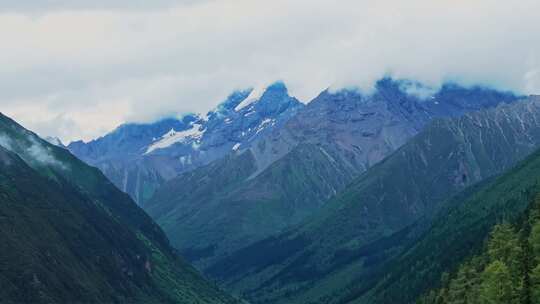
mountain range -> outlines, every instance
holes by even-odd
[[[465,190],[466,196],[475,191],[474,185],[510,169],[540,146],[540,97],[531,97],[523,100],[453,118],[437,119],[402,147],[355,179],[327,203],[321,210],[298,226],[237,251],[227,258],[218,260],[205,270],[207,274],[221,281],[224,286],[241,294],[255,303],[346,303],[353,298],[362,297],[381,277],[391,272],[386,266],[420,238],[429,229],[435,216],[444,223],[449,208],[462,200],[460,196],[452,201],[447,201],[453,196]],[[403,284],[393,290],[395,298],[370,303],[399,303],[409,277],[400,273]],[[408,274],[418,279],[417,285],[421,287],[427,276],[410,273],[417,270],[410,266]],[[378,291],[383,295],[387,292],[385,284]],[[449,236],[437,234],[443,243]],[[427,244],[423,249],[426,256],[430,248]],[[410,293],[408,300],[413,301],[416,294]],[[446,251],[442,250],[437,254],[444,255]],[[412,262],[402,265],[417,265]],[[394,284],[390,278],[387,284]],[[416,257],[424,259],[423,254]],[[452,234],[453,239],[460,237]]]
[[[221,158],[233,151],[249,147],[254,141],[282,125],[297,113],[304,105],[289,95],[286,86],[281,82],[276,82],[263,90],[255,89],[234,92],[222,103],[205,115],[195,114],[187,114],[179,118],[170,118],[147,124],[124,124],[109,134],[87,143],[80,141],[70,143],[67,148],[75,155],[89,164],[99,168],[118,188],[127,193],[140,205],[149,199],[160,185],[182,173]]]
[[[353,179],[400,147],[420,131],[432,120],[441,117],[456,117],[468,112],[516,101],[515,95],[477,87],[465,88],[448,84],[424,99],[408,92],[407,88],[417,84],[406,81],[383,79],[377,83],[375,92],[368,94],[347,90],[336,92],[324,91],[281,127],[259,139],[247,149],[239,149],[223,158],[172,179],[159,188],[151,199],[141,206],[162,226],[173,244],[187,258],[201,269],[208,267],[218,258],[222,258],[243,247],[298,224],[321,208],[332,197],[344,189]]]
[[[540,97],[524,97],[479,86],[467,87],[449,83],[435,90],[413,81],[383,78],[370,93],[347,89],[337,91],[327,90],[305,105],[289,95],[284,83],[278,82],[263,90],[237,91],[206,115],[191,114],[147,124],[127,124],[95,141],[70,143],[66,148],[88,163],[96,166],[121,189],[128,192],[159,225],[181,255],[225,289],[252,303],[410,303],[437,287],[443,272],[453,272],[467,257],[481,249],[482,241],[493,226],[502,220],[514,221],[526,210],[537,191],[534,171],[540,139]],[[223,301],[235,301],[214,288]],[[63,147],[57,140],[48,139],[55,145]]]

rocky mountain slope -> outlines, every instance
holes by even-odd
[[[445,200],[471,185],[507,170],[540,146],[540,97],[531,97],[526,100],[454,118],[437,120],[390,156],[357,178],[323,207],[318,213],[300,226],[282,234],[261,241],[239,251],[225,259],[219,260],[206,269],[207,274],[222,281],[225,286],[242,294],[255,303],[347,303],[352,299],[360,297],[385,275],[385,265],[416,240],[430,225],[432,216],[449,205]],[[399,285],[390,278],[387,284],[395,284],[395,298],[386,298],[379,303],[400,303],[400,290],[406,290],[407,276],[401,276]],[[400,264],[409,271],[415,271],[414,262]],[[417,283],[420,287],[426,279],[420,271]],[[378,292],[385,295],[387,286],[382,284]]]
[[[87,143],[80,141],[69,144],[68,148],[75,155],[89,164],[97,167],[121,189],[131,195],[139,205],[149,198],[160,185],[182,173],[209,163],[226,155],[233,151],[249,147],[252,142],[278,128],[296,114],[304,105],[289,95],[284,83],[278,82],[263,90],[250,90],[235,92],[216,108],[205,115],[190,114],[178,119],[172,118],[149,124],[129,124],[123,125],[105,136]]]
[[[128,196],[120,191],[104,177],[100,171],[85,164],[76,158],[65,149],[48,143],[0,113],[0,239],[0,297],[2,303],[183,303],[236,303],[236,300],[220,291],[212,284],[207,282],[188,264],[179,258],[162,231]]]
[[[363,95],[355,91],[323,92],[282,127],[262,138],[246,149],[240,149],[222,159],[172,179],[159,189],[151,200],[142,206],[164,229],[175,247],[179,248],[185,256],[202,269],[209,267],[214,261],[267,236],[278,233],[289,227],[297,224],[320,208],[328,199],[340,191],[354,178],[401,146],[432,120],[439,117],[454,117],[475,110],[512,102],[517,98],[513,95],[482,88],[464,88],[448,84],[432,95],[421,98],[409,92],[410,87],[419,85],[406,81],[383,79],[377,83],[376,91],[371,94]]]

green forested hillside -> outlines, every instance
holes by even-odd
[[[0,302],[5,303],[232,303],[237,302],[206,281],[190,266],[177,256],[159,227],[125,194],[116,189],[97,169],[89,167],[74,157],[66,150],[49,144],[5,116],[0,115],[0,240]]]
[[[469,258],[459,266],[458,270],[452,274],[444,273],[441,277],[441,288],[431,290],[418,300],[419,304],[476,303],[527,303],[535,304],[540,303],[540,196],[537,196],[528,216],[524,217],[518,224],[514,225],[504,222],[495,226],[491,231],[482,253]]]
[[[362,291],[362,284],[357,284],[357,293],[352,293],[349,299],[354,303],[412,303],[422,294],[440,285],[442,275],[444,283],[448,281],[445,272],[453,273],[457,271],[459,264],[482,250],[484,242],[496,224],[505,222],[510,223],[517,221],[521,217],[540,190],[540,151],[537,151],[518,166],[502,176],[471,189],[448,202],[449,209],[441,212],[428,232],[415,244],[398,257],[392,260],[375,280],[378,284],[367,293]],[[528,250],[523,236],[529,234],[525,225],[519,226],[521,237],[517,235],[506,224],[493,229],[491,242],[506,243],[505,248],[513,258],[503,257],[493,253],[488,241],[487,254],[476,259],[472,258],[463,271],[473,271],[482,272],[487,269],[486,280],[492,280],[492,272],[499,274],[506,271],[505,268],[517,269],[522,258],[513,256],[522,255],[516,251]],[[503,232],[505,241],[499,242],[498,235]],[[532,217],[534,224],[536,220],[536,210]],[[480,302],[484,303],[507,303],[505,302]],[[513,284],[520,285],[518,281],[513,280]]]

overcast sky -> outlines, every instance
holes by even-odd
[[[0,110],[42,135],[55,135],[66,141],[95,138],[125,122],[145,122],[186,112],[206,112],[235,89],[264,86],[276,80],[284,80],[293,95],[307,102],[325,88],[357,87],[367,91],[374,81],[385,75],[418,80],[435,87],[448,80],[469,84],[482,84],[523,93],[540,93],[540,0],[505,1],[495,0],[325,0],[200,0],[156,0],[152,1],[76,0],[0,0]]]

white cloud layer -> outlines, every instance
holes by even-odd
[[[342,0],[338,1],[304,0],[269,0],[137,1],[33,1],[31,6],[22,1],[0,0],[0,110],[41,134],[57,136],[65,140],[94,138],[126,121],[147,121],[188,111],[203,112],[214,106],[234,89],[265,85],[277,80],[284,80],[293,94],[306,102],[328,86],[368,88],[383,75],[419,80],[433,87],[448,79],[467,84],[478,83],[525,93],[540,92],[540,4],[537,0],[506,1],[490,0],[408,0]]]

